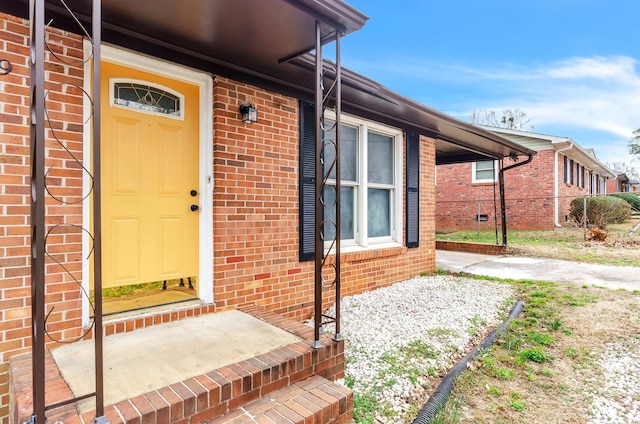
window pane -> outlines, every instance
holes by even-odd
[[[341,180],[346,181],[357,181],[357,168],[358,128],[342,125],[341,132]],[[329,166],[335,158],[335,147],[330,143],[325,143],[324,156],[324,165]],[[325,140],[335,141],[335,128],[325,132]],[[334,169],[330,175],[331,180],[336,178],[336,173]],[[329,128],[335,122],[331,121],[326,121]]]
[[[374,237],[391,236],[390,198],[390,190],[376,189],[368,189],[368,237]]]
[[[354,187],[349,187],[341,186],[341,239],[354,239]],[[323,201],[325,205],[324,212],[324,217],[325,221],[334,221],[336,217],[335,194],[335,186],[326,186],[323,195]],[[332,241],[335,237],[336,233],[334,224],[330,222],[325,222],[323,229],[324,241]]]
[[[475,174],[476,172],[475,179],[478,180],[495,180],[494,171],[494,161],[480,161],[475,163]]]
[[[116,82],[114,85],[114,104],[136,109],[176,116],[180,116],[180,99],[179,97],[160,88],[137,83]]]
[[[368,135],[368,181],[374,183],[389,184],[393,184],[393,165],[394,161],[393,148],[393,138],[391,137],[369,132]]]

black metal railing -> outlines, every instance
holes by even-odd
[[[45,0],[31,0],[29,5],[30,35],[30,126],[31,208],[30,216],[31,232],[32,355],[33,412],[29,422],[36,424],[46,424],[45,412],[84,399],[96,397],[96,416],[94,422],[101,424],[109,422],[104,413],[102,339],[102,328],[100,212],[100,68],[101,0],[94,0],[92,4],[92,29],[91,35],[63,0],[59,2],[79,27],[79,31],[90,41],[92,54],[76,63],[71,63],[49,46],[47,39],[48,26],[53,22],[46,22]],[[50,237],[59,233],[67,233],[74,230],[88,234],[91,241],[90,255],[93,259],[94,286],[93,319],[90,326],[73,340],[56,338],[47,331],[47,322],[53,311],[53,306],[48,312],[45,298],[46,288],[46,260],[53,261],[62,269],[69,279],[77,284],[86,297],[90,299],[89,292],[82,286],[82,279],[77,277],[66,264],[48,252],[47,243]],[[93,330],[95,334],[95,371],[96,383],[95,392],[81,395],[46,406],[45,350],[47,337],[55,342],[70,342],[82,339]],[[83,101],[91,105],[91,112],[84,125],[92,125],[92,142],[93,164],[92,170],[68,147],[62,131],[57,131],[55,123],[51,120],[47,104],[50,93],[65,92],[70,89],[84,93]],[[70,83],[57,83],[46,80],[45,59],[47,51],[51,56],[51,60],[72,66],[82,66],[92,59],[93,69],[92,88],[89,93],[83,87]],[[47,223],[46,199],[63,206],[82,203],[93,195],[93,222],[95,233],[84,227],[73,223]],[[91,181],[88,192],[73,196],[57,189],[55,176],[60,167],[79,169]],[[46,133],[69,158],[63,161],[49,160],[52,164],[47,167]],[[0,74],[11,73],[11,63],[1,60]]]
[[[313,348],[321,347],[320,337],[325,326],[331,323],[335,324],[334,340],[341,340],[340,323],[340,289],[341,284],[340,261],[340,236],[341,232],[340,219],[340,142],[341,98],[340,29],[335,29],[335,64],[322,58],[322,42],[319,22],[316,22],[316,54],[315,59],[316,85],[315,89],[316,157],[315,194],[316,198],[315,215],[315,273],[314,338]],[[335,313],[332,317],[323,311],[324,298],[332,290],[334,291],[335,305]],[[325,121],[325,111],[331,107],[335,112],[335,120]],[[333,208],[332,219],[325,218],[325,210]],[[335,183],[328,184],[331,175],[335,170]],[[325,236],[330,233],[335,237],[328,241]],[[328,190],[336,190],[331,196],[326,196]],[[334,199],[330,204],[325,203],[326,198]],[[327,154],[327,149],[331,149],[333,154]],[[329,260],[330,255],[334,255],[334,261]]]

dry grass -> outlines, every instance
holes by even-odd
[[[547,232],[546,238],[543,234],[538,243],[528,243],[524,241],[515,240],[510,250],[514,254],[580,261],[604,264],[627,266],[640,266],[640,222],[634,219],[621,224],[611,225],[608,231],[608,235],[604,241],[584,240],[591,235],[579,228],[565,228]]]
[[[606,343],[637,336],[640,332],[640,295],[624,291],[612,291],[595,287],[582,287],[526,282],[515,282],[528,304],[520,318],[499,339],[497,343],[474,362],[474,366],[459,378],[446,409],[436,423],[587,423],[592,394],[599,389],[599,369],[595,362],[604,350]],[[540,363],[521,359],[524,349],[534,349],[543,353],[545,361]],[[531,334],[548,336],[552,342],[547,345],[537,344]]]
[[[589,234],[583,228],[570,227],[547,231],[510,231],[507,236],[511,254],[516,255],[535,256],[621,266],[640,266],[640,219],[631,219],[624,223],[608,226],[608,237],[603,241],[588,241]],[[437,235],[438,239],[458,241],[478,242],[495,244],[495,231],[459,231],[457,232]]]
[[[459,378],[447,406],[433,424],[481,423],[587,423],[592,399],[600,389],[601,371],[597,365],[597,360],[603,352],[607,343],[640,336],[640,292],[613,291],[602,288],[528,281],[509,281],[519,288],[520,297],[527,305],[523,313],[492,347],[474,361],[474,366]],[[609,226],[607,238],[602,242],[588,241],[583,228],[565,228],[552,231],[510,232],[509,237],[510,254],[536,256],[622,266],[637,266],[640,276],[640,221],[634,219],[622,224]],[[477,241],[477,232],[460,232],[440,237],[465,241]],[[523,358],[523,350],[541,353],[542,363]],[[549,338],[550,343],[542,345],[535,341],[531,334]]]

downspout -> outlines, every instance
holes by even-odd
[[[527,159],[523,162],[519,163],[516,163],[505,168],[501,168],[499,171],[500,198],[501,206],[501,214],[502,236],[502,245],[507,247],[507,229],[506,210],[504,188],[504,172],[507,170],[522,166],[527,164],[531,162],[533,158],[533,154],[529,154]]]
[[[555,151],[554,156],[554,224],[556,228],[561,228],[558,217],[559,211],[559,184],[558,177],[559,179],[558,171],[559,153],[573,148],[574,144],[575,143],[571,142],[568,147],[561,149]]]

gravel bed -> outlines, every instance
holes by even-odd
[[[359,295],[342,298],[341,332],[345,342],[345,378],[338,382],[352,388],[359,396],[365,396],[371,405],[377,423],[405,423],[414,418],[406,416],[411,404],[417,401],[424,402],[434,388],[427,385],[428,377],[437,375],[452,368],[468,348],[470,341],[482,335],[490,328],[500,324],[515,301],[514,292],[508,285],[487,281],[447,276],[428,276],[413,279]],[[327,326],[326,331],[334,333],[334,328]],[[414,406],[413,415],[417,413]]]
[[[602,379],[598,384],[602,385],[597,390],[592,403],[592,417],[589,422],[595,424],[605,423],[610,424],[623,424],[640,423],[640,339],[636,338],[613,343],[607,343],[604,355],[597,361],[603,372]]]

